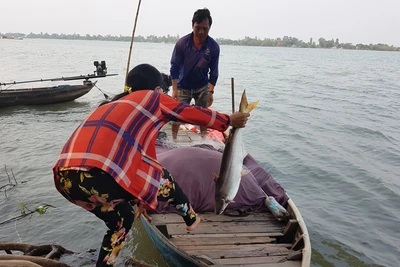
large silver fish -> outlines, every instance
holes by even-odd
[[[246,153],[243,142],[242,133],[243,128],[238,128],[232,127],[226,142],[225,148],[223,154],[219,175],[215,178],[216,182],[215,195],[215,214],[222,214],[228,205],[228,204],[232,202],[238,191],[242,174],[243,165],[243,161],[246,155]],[[253,102],[249,104],[244,89],[239,108],[240,112],[248,113],[256,107],[259,101]]]

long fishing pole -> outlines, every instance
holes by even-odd
[[[112,74],[100,75],[88,74],[90,75],[85,75],[66,77],[55,78],[43,79],[32,80],[26,81],[22,81],[18,82],[16,81],[5,83],[0,83],[0,85],[10,85],[28,83],[40,82],[51,81],[67,81],[83,79],[98,78],[100,78],[108,76],[114,76],[119,74]]]
[[[135,19],[134,24],[130,46],[129,54],[127,62],[126,74],[125,78],[125,82],[124,86],[126,85],[126,81],[128,76],[130,66],[130,62],[132,49],[135,33],[137,22],[138,17],[141,3],[141,0],[139,0]]]

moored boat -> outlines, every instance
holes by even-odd
[[[71,101],[76,99],[86,94],[95,86],[96,82],[92,82],[88,80],[84,81],[82,85],[61,85],[46,87],[29,88],[19,89],[10,89],[0,90],[0,107],[12,106],[19,105],[35,105],[52,104]]]
[[[0,108],[3,107],[21,105],[38,105],[53,104],[72,101],[86,94],[96,85],[97,81],[92,82],[91,79],[94,79],[118,75],[116,74],[107,74],[107,68],[105,60],[100,62],[94,60],[94,65],[96,69],[93,74],[47,79],[40,79],[27,81],[0,83]],[[75,80],[83,80],[83,84],[79,85],[64,84],[60,85],[24,88],[20,88],[16,89],[12,88],[2,89],[1,86],[12,86],[18,84],[28,83],[45,82],[72,81]]]
[[[198,137],[192,130],[185,132],[180,131],[175,147],[161,142],[157,148],[158,159],[174,176],[179,185],[188,196],[192,205],[201,218],[201,223],[192,231],[187,231],[181,217],[171,208],[164,204],[159,204],[157,212],[151,215],[152,221],[147,221],[142,215],[141,220],[149,236],[167,263],[171,266],[177,267],[200,266],[255,266],[309,267],[311,259],[311,246],[307,228],[301,215],[295,204],[282,188],[251,155],[247,155],[243,163],[244,167],[249,171],[246,175],[242,176],[240,187],[234,201],[222,215],[217,215],[213,212],[215,183],[209,170],[217,170],[221,162],[222,152],[209,144],[213,143],[207,140],[208,145],[197,143]],[[267,207],[265,203],[266,197],[264,192],[269,196],[274,197],[279,204],[285,207],[289,215],[284,219],[275,217]],[[187,167],[182,169],[182,164]],[[221,146],[220,142],[215,146]]]

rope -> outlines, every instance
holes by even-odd
[[[102,90],[95,84],[95,86],[104,96],[106,100],[109,99],[109,95],[107,94]]]
[[[130,66],[130,62],[132,49],[135,33],[139,11],[141,3],[141,0],[139,0],[135,19],[132,35],[130,46],[129,54],[127,62],[126,74],[125,78],[125,82],[124,86],[125,86],[129,71]]]

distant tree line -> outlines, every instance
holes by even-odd
[[[256,37],[252,38],[247,36],[243,39],[234,40],[222,38],[216,38],[216,41],[221,45],[250,46],[281,47],[315,48],[347,49],[369,50],[384,51],[400,51],[400,47],[396,47],[392,45],[377,43],[379,44],[356,44],[339,42],[339,38],[328,40],[322,37],[316,42],[311,38],[307,43],[294,37],[286,36],[282,38],[271,39],[267,38],[261,39]],[[126,42],[131,40],[130,36],[95,35],[65,34],[59,34],[55,33],[51,34],[45,33],[31,33],[26,35],[22,33],[12,33],[2,34],[0,31],[0,36],[8,37],[12,36],[16,38],[20,37],[27,38],[54,39],[83,40],[115,41],[122,41]],[[134,38],[135,42],[171,43],[175,43],[179,39],[179,35],[173,36],[170,35],[158,37],[160,36],[151,35],[146,37],[139,35]]]
[[[396,47],[385,44],[358,44],[354,45],[351,43],[340,43],[338,38],[335,40],[327,40],[324,38],[319,38],[317,43],[311,38],[309,42],[305,42],[294,37],[284,36],[283,38],[279,38],[273,39],[268,38],[260,39],[256,37],[255,38],[247,37],[243,39],[237,40],[233,40],[221,38],[217,38],[216,40],[219,44],[228,45],[251,46],[281,47],[287,47],[310,48],[322,48],[345,49],[373,50],[382,51],[400,51],[400,47]]]

